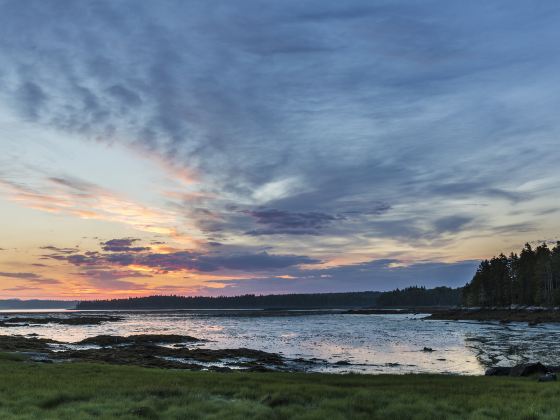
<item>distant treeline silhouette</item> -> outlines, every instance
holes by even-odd
[[[373,307],[380,292],[366,292],[332,293],[300,294],[265,295],[250,294],[230,297],[226,296],[212,297],[197,296],[193,297],[177,296],[156,296],[108,300],[81,301],[77,304],[76,309],[85,310],[112,309],[129,309],[133,310],[152,309],[287,309],[320,308],[342,308]]]
[[[513,253],[508,257],[502,254],[489,260],[482,261],[471,282],[464,287],[463,296],[463,304],[469,306],[499,306],[503,307],[513,305],[534,305],[545,306],[560,305],[560,242],[551,250],[545,243],[534,249],[527,243],[519,255]]]
[[[434,306],[459,306],[462,293],[461,289],[454,289],[446,287],[439,287],[432,289],[427,289],[423,287],[410,287],[400,290],[399,289],[389,292],[375,292],[371,291],[361,292],[298,294],[266,295],[257,295],[251,294],[236,296],[207,297],[201,296],[192,297],[178,296],[155,296],[123,299],[84,301],[78,303],[75,309],[86,310],[118,310],[169,309],[315,309],[393,307]]]
[[[38,299],[30,300],[6,299],[4,300],[0,300],[0,310],[39,309],[71,309],[75,307],[78,302],[76,301],[48,300],[36,300]]]
[[[421,287],[413,286],[401,290],[397,289],[393,291],[381,293],[377,299],[377,306],[382,307],[402,307],[425,306],[456,306],[461,304],[462,288],[450,288],[445,286],[428,289]]]

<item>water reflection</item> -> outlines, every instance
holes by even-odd
[[[216,349],[244,347],[278,353],[289,358],[319,359],[327,362],[310,365],[310,370],[336,372],[393,373],[424,372],[462,374],[481,374],[488,365],[510,366],[525,361],[538,361],[554,365],[560,354],[560,325],[546,325],[532,327],[519,323],[504,325],[491,323],[432,321],[409,315],[356,315],[344,314],[268,317],[238,317],[214,316],[192,312],[143,312],[139,313],[118,313],[123,317],[122,321],[83,326],[50,324],[0,328],[0,334],[32,334],[65,342],[76,342],[95,335],[171,334],[190,335],[210,341],[197,345]],[[426,347],[435,351],[422,351]]]

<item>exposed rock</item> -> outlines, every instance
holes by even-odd
[[[259,364],[257,365],[255,365],[248,368],[247,371],[252,372],[270,372],[274,370],[263,365]]]
[[[502,367],[498,366],[487,369],[485,373],[486,376],[507,376],[522,377],[536,375],[544,375],[548,373],[554,372],[558,370],[558,368],[553,366],[546,366],[538,362],[536,363],[530,363],[520,364],[516,366],[512,367]]]
[[[359,314],[363,315],[392,314],[408,314],[413,313],[412,310],[392,309],[382,309],[373,308],[369,309],[354,309],[343,312],[346,314]]]
[[[30,361],[48,363],[52,363],[51,355],[50,353],[38,352],[21,352],[17,353],[20,354],[25,357]]]
[[[261,351],[243,348],[235,349],[208,349],[196,348],[192,349],[184,348],[165,347],[152,344],[135,344],[111,347],[103,347],[99,349],[75,350],[53,353],[54,357],[60,360],[102,362],[116,364],[128,364],[155,367],[186,369],[204,369],[208,363],[216,362],[220,363],[224,360],[232,361],[239,360],[244,360],[242,367],[249,369],[255,368],[259,370],[259,366],[284,366],[284,360],[280,355]]]
[[[98,325],[105,322],[114,322],[122,320],[122,317],[104,315],[88,316],[79,316],[74,315],[70,316],[54,316],[32,317],[13,317],[0,320],[0,327],[17,327],[33,325],[55,324],[68,325]]]
[[[545,374],[548,372],[548,368],[539,362],[535,363],[521,364],[520,365],[514,366],[511,370],[509,374],[511,376],[528,376],[540,374]]]
[[[485,376],[507,376],[509,375],[511,371],[511,367],[492,367],[485,370]]]
[[[52,340],[45,339],[39,338],[27,338],[23,336],[8,336],[2,335],[0,338],[0,351],[11,352],[39,351],[48,352],[50,351],[49,344],[54,344],[58,342]]]
[[[199,370],[204,369],[226,371],[230,368],[222,365],[227,364],[251,371],[287,370],[300,370],[301,366],[290,363],[279,354],[246,348],[226,349],[190,348],[157,345],[163,343],[181,341],[197,341],[194,337],[175,335],[140,335],[131,337],[108,336],[94,337],[84,340],[79,344],[103,344],[100,348],[78,349],[68,343],[62,343],[50,340],[17,336],[0,336],[0,351],[9,352],[25,356],[24,360],[47,363],[69,361],[98,362],[125,365],[136,365],[148,367]],[[54,351],[50,345],[56,344],[61,351]]]
[[[547,374],[540,376],[538,380],[540,382],[547,382],[556,381],[557,379],[557,375],[554,373],[547,373]]]
[[[428,347],[424,347],[422,351],[425,352],[433,352],[434,350],[432,348]]]
[[[489,309],[462,309],[440,310],[434,310],[431,315],[422,319],[435,320],[462,320],[485,321],[498,321],[502,324],[513,322],[526,322],[532,326],[548,322],[560,322],[560,311],[552,309],[541,309],[537,310],[521,309]]]
[[[212,366],[208,368],[208,369],[215,372],[231,372],[234,370],[230,368],[223,366]]]
[[[154,344],[168,344],[190,342],[199,342],[204,341],[191,336],[177,335],[169,334],[171,335],[133,335],[125,337],[121,336],[101,335],[87,338],[77,343],[83,345],[96,345],[104,347],[118,345],[133,345]]]

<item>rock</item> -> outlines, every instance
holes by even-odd
[[[506,376],[510,375],[510,372],[512,368],[508,367],[491,367],[485,371],[485,376]]]
[[[135,345],[158,344],[166,344],[188,342],[195,342],[204,341],[191,336],[175,335],[171,334],[169,335],[145,334],[143,335],[133,335],[126,337],[119,336],[101,335],[87,338],[77,343],[81,345],[96,345],[104,347],[118,345]]]
[[[424,347],[422,351],[425,352],[433,352],[434,350],[432,348],[428,347]]]
[[[208,368],[210,371],[219,372],[231,372],[232,370],[231,368],[224,366],[212,366]]]
[[[511,368],[509,375],[512,376],[527,376],[540,374],[543,375],[548,373],[548,369],[543,365],[539,362],[535,363],[521,364]]]
[[[554,373],[547,373],[547,374],[540,376],[538,380],[540,382],[549,382],[556,381],[557,379],[557,375]]]
[[[33,325],[55,324],[68,325],[98,325],[107,322],[115,322],[120,321],[124,318],[116,316],[107,316],[103,315],[95,316],[77,316],[73,315],[71,316],[63,316],[61,317],[57,316],[35,317],[11,317],[0,320],[0,326],[5,327],[17,327]]]
[[[342,360],[340,361],[335,362],[335,365],[344,366],[351,365],[350,361]]]
[[[273,371],[272,369],[265,367],[267,366],[262,365],[258,364],[260,365],[255,365],[248,368],[246,371],[251,372],[269,372]]]
[[[35,351],[44,352],[50,352],[49,344],[53,344],[57,343],[57,341],[40,338],[28,338],[21,336],[6,336],[2,335],[0,338],[0,351],[7,352]]]
[[[32,361],[30,362],[49,363],[53,363],[53,361],[50,356],[51,356],[51,353],[37,352],[20,352],[16,354],[18,354],[27,358],[27,360]]]

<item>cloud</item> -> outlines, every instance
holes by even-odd
[[[179,236],[175,228],[177,221],[177,216],[173,211],[150,207],[141,204],[94,184],[70,176],[60,177],[48,176],[38,180],[42,187],[36,187],[17,181],[12,180],[10,176],[0,173],[0,185],[7,193],[7,197],[13,201],[18,202],[30,208],[51,213],[71,215],[82,219],[105,220],[124,224],[144,232]]]
[[[60,284],[60,281],[54,279],[46,278],[38,274],[29,272],[0,272],[0,277],[21,280],[39,285],[51,285]]]
[[[25,272],[18,272],[12,273],[4,272],[0,272],[0,276],[3,277],[21,279],[30,280],[34,281],[41,278],[42,277],[38,275],[33,273]]]
[[[299,293],[322,292],[367,291],[383,291],[415,285],[429,287],[445,286],[458,287],[462,286],[471,279],[479,262],[475,261],[461,261],[453,263],[425,262],[406,264],[401,261],[393,259],[382,259],[356,264],[343,265],[335,267],[320,269],[292,270],[289,280],[282,276],[270,276],[260,278],[210,281],[209,283],[217,283],[225,286],[219,293],[235,295],[245,293]]]
[[[140,241],[140,239],[134,238],[124,238],[120,239],[112,239],[101,243],[102,248],[104,251],[115,252],[139,252],[146,251],[150,250],[150,247],[137,247],[131,246],[136,242]]]
[[[244,212],[254,218],[258,224],[265,227],[247,232],[250,235],[297,234],[318,234],[320,230],[339,218],[338,217],[318,212],[292,212],[273,209],[261,209]]]
[[[120,262],[127,266],[132,263],[164,271],[189,270],[195,270],[203,272],[209,272],[221,270],[236,270],[252,272],[280,269],[303,264],[316,264],[320,262],[319,260],[304,256],[294,255],[276,255],[265,252],[253,254],[225,255],[203,255],[187,251],[164,254],[159,254],[155,253],[143,255],[138,258],[131,260],[128,256],[122,255],[118,258],[111,258],[111,262]]]
[[[557,34],[550,21],[559,13],[549,4],[540,12],[519,3],[507,9],[494,5],[462,5],[439,1],[423,5],[405,1],[372,5],[367,1],[356,0],[340,5],[330,1],[284,2],[264,10],[251,0],[234,5],[222,0],[217,8],[200,1],[187,2],[172,1],[169,8],[152,3],[139,6],[128,1],[91,3],[85,6],[65,4],[63,15],[57,2],[29,3],[24,10],[16,1],[3,2],[1,13],[5,82],[0,86],[6,102],[17,104],[23,117],[98,141],[123,142],[181,167],[198,168],[213,192],[240,201],[253,201],[269,206],[280,200],[291,200],[290,212],[304,212],[304,204],[334,215],[341,199],[359,199],[367,206],[380,197],[394,205],[432,197],[438,190],[446,194],[514,200],[528,196],[514,189],[520,182],[538,173],[534,164],[524,165],[540,158],[541,166],[551,170],[550,143],[537,140],[525,156],[521,137],[542,138],[543,129],[550,135],[559,131],[553,113],[558,98],[546,92],[557,83],[556,58],[547,52],[554,50]],[[523,90],[517,81],[531,75],[532,84]],[[522,166],[531,170],[510,172],[510,180],[497,175]],[[44,58],[38,67],[29,65],[37,55]],[[522,16],[526,25],[520,29],[516,23]],[[540,105],[527,110],[527,102]],[[47,24],[56,19],[57,29]],[[454,212],[453,205],[441,211]],[[470,182],[478,186],[464,190]]]
[[[53,245],[46,245],[48,246],[44,246],[40,247],[40,249],[54,252],[58,254],[71,254],[75,253],[80,249],[76,248],[65,248],[57,247]]]
[[[139,278],[151,278],[151,275],[131,270],[118,270],[103,268],[98,268],[94,269],[87,269],[75,274],[86,279],[89,285],[101,290],[124,290],[128,291],[135,290],[144,290],[149,288],[148,284],[144,283],[140,284],[130,281],[126,281],[122,279]]]
[[[471,217],[463,216],[455,215],[457,216],[451,216],[445,217],[438,219],[434,222],[434,227],[438,232],[447,233],[455,233],[459,231],[464,229],[473,219]]]
[[[31,120],[36,120],[39,118],[41,110],[47,101],[47,97],[42,88],[33,82],[27,81],[20,85],[16,92],[16,101],[23,116]]]
[[[277,254],[270,254],[266,252],[250,253],[235,253],[231,254],[217,253],[207,253],[192,251],[177,251],[165,253],[151,252],[147,250],[138,251],[134,248],[125,247],[120,252],[116,252],[110,247],[107,253],[92,251],[70,255],[57,253],[46,254],[43,258],[64,261],[76,266],[89,267],[96,267],[111,266],[118,267],[135,266],[147,268],[159,273],[184,270],[202,272],[233,271],[253,272],[272,271],[301,265],[318,264],[320,260],[301,255]],[[105,271],[101,270],[99,275],[105,275]],[[97,271],[91,271],[94,275]]]
[[[14,287],[1,289],[5,291],[19,292],[23,292],[40,290],[40,288],[39,287],[21,286],[18,286]]]

